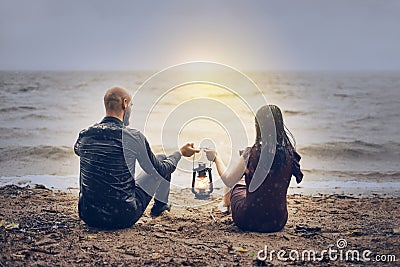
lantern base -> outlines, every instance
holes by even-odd
[[[209,200],[210,198],[210,194],[208,193],[202,193],[204,194],[200,193],[196,193],[194,198],[200,200]]]

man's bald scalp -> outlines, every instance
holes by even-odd
[[[105,108],[107,113],[120,113],[123,109],[123,103],[124,99],[127,99],[129,103],[131,99],[131,98],[130,94],[124,89],[120,87],[113,87],[109,89],[108,89],[104,96],[104,102]]]

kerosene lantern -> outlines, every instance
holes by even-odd
[[[195,199],[206,200],[206,199],[210,199],[210,195],[213,191],[213,187],[212,176],[211,171],[212,171],[211,167],[206,167],[206,163],[202,162],[199,162],[198,167],[194,169],[194,163],[193,166],[192,191],[192,192],[195,196]]]

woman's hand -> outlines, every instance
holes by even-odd
[[[217,154],[216,150],[210,149],[205,149],[207,159],[210,161],[214,162],[217,156]]]

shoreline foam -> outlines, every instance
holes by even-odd
[[[298,195],[313,196],[331,194],[365,197],[372,197],[376,196],[387,197],[400,197],[400,181],[393,180],[393,181],[376,182],[364,181],[304,181],[300,184],[296,184],[294,180],[292,180],[288,190],[288,195]],[[16,185],[22,187],[28,186],[43,185],[47,188],[57,190],[73,192],[79,192],[79,175],[67,175],[63,176],[49,175],[27,175],[19,177],[15,176],[4,176],[0,177],[0,187],[8,185]],[[190,180],[181,174],[173,176],[173,180],[172,191],[182,189],[186,189],[190,187]],[[220,181],[218,181],[215,186],[215,190],[214,195],[219,196],[222,194],[222,185]]]

